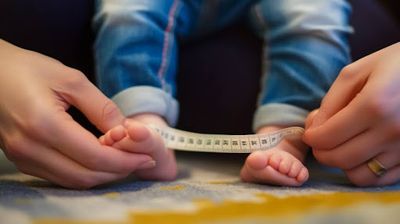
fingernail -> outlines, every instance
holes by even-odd
[[[154,160],[150,160],[148,161],[147,161],[141,164],[136,168],[139,170],[143,169],[147,169],[154,168],[156,165],[156,161]]]

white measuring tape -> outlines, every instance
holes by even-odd
[[[234,153],[250,153],[259,150],[265,150],[273,147],[277,145],[285,138],[295,138],[300,139],[304,132],[304,129],[300,127],[291,127],[268,133],[262,134],[238,135],[203,134],[195,133],[176,129],[168,127],[162,128],[155,126],[148,126],[160,134],[164,141],[167,148],[186,151],[207,152]]]

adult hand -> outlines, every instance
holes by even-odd
[[[6,155],[17,167],[21,171],[28,174],[43,178],[66,187],[75,188],[87,188],[125,177],[135,170],[146,167],[146,162],[153,160],[148,155],[134,154],[109,147],[100,144],[97,138],[74,121],[66,111],[70,105],[75,106],[86,115],[91,122],[104,132],[123,121],[124,117],[113,102],[107,98],[78,71],[70,68],[53,59],[40,54],[16,47],[0,39],[0,146]]]
[[[313,152],[318,161],[327,165],[341,168],[345,171],[350,181],[359,186],[387,185],[395,183],[400,180],[400,57],[400,42],[359,60],[344,68],[323,100],[320,109],[310,115],[307,121],[306,130],[303,140],[313,148]],[[366,164],[372,159],[377,159],[387,170],[386,174],[380,176],[373,173]]]

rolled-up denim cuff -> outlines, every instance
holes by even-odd
[[[253,125],[253,131],[256,132],[260,128],[264,126],[268,126],[272,125],[277,126],[304,126],[305,120],[309,112],[309,111],[292,105],[276,103],[267,104],[262,106],[257,109],[254,116]]]
[[[164,117],[167,122],[170,126],[175,126],[177,122],[179,107],[178,103],[172,96],[158,88],[147,86],[136,86],[124,90],[115,95],[112,99],[117,105],[125,116],[130,116],[141,113],[154,113]]]

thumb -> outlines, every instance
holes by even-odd
[[[94,109],[97,108],[99,109],[98,113],[97,111],[89,112],[90,108],[86,109],[89,111],[86,116],[96,127],[104,133],[116,126],[124,123],[125,117],[114,102],[105,96],[99,91],[96,91],[102,96],[98,96],[99,100],[98,105],[94,104],[92,110],[96,110]]]
[[[78,73],[76,81],[72,82],[65,83],[65,85],[60,85],[62,86],[60,90],[56,92],[62,96],[63,100],[70,104],[74,106],[84,114],[91,123],[95,125],[98,129],[104,133],[113,127],[119,124],[123,124],[125,117],[114,102],[108,98],[79,71],[76,70],[73,72]]]

